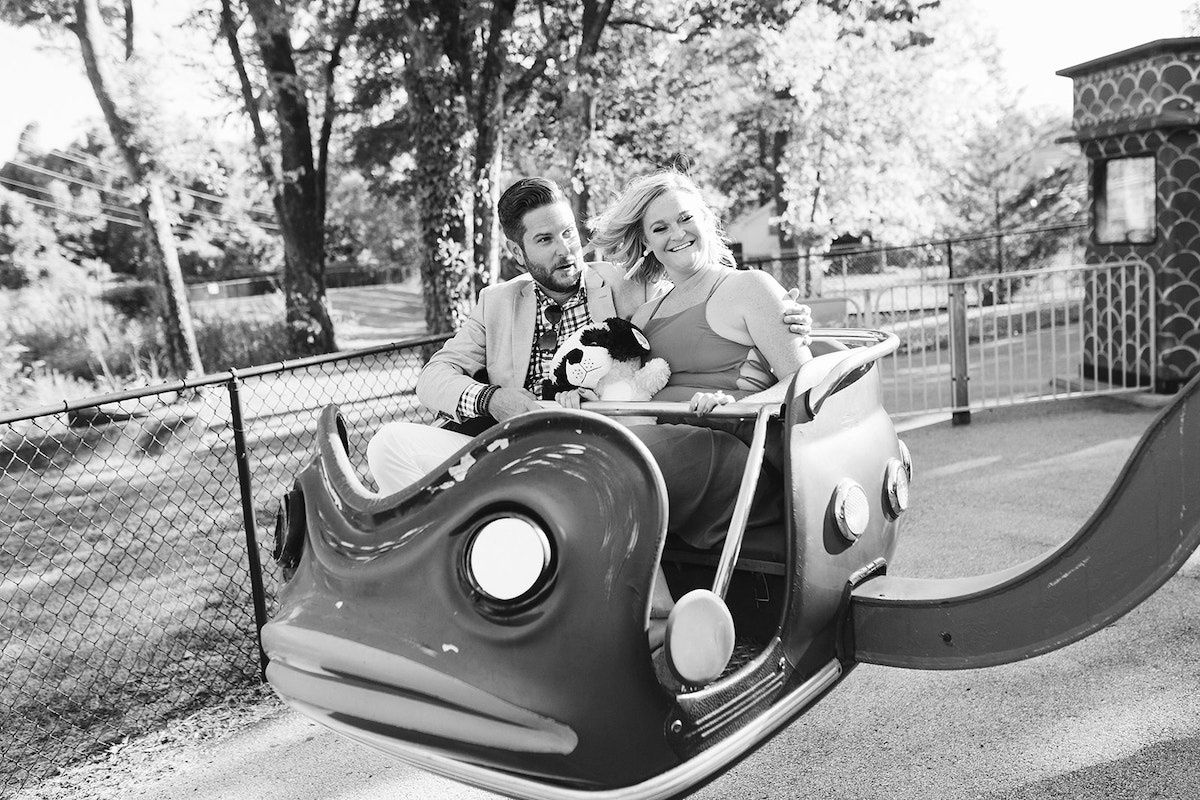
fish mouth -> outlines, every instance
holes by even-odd
[[[414,659],[357,642],[277,620],[262,627],[262,643],[269,660],[266,679],[288,704],[314,709],[354,727],[368,730],[388,726],[428,736],[503,750],[533,753],[568,754],[576,749],[579,737],[570,726],[515,704]],[[443,644],[441,654],[434,650],[436,658],[463,658],[455,646]],[[416,651],[430,650],[413,644]]]

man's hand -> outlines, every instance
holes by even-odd
[[[785,309],[783,315],[783,322],[788,325],[791,332],[800,335],[803,339],[803,345],[811,344],[812,319],[810,306],[799,303],[799,288],[793,288],[788,291],[788,299],[785,303]]]
[[[498,423],[525,412],[540,409],[541,405],[532,393],[524,389],[500,387],[492,396],[488,405],[488,412]]]

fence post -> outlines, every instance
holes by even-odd
[[[970,424],[968,380],[966,293],[964,282],[952,282],[949,286],[948,304],[950,335],[952,396],[953,400],[952,425]]]
[[[256,630],[256,641],[259,651],[260,669],[264,682],[266,678],[267,657],[261,643],[261,630],[266,622],[265,593],[262,577],[253,504],[249,457],[246,443],[240,396],[240,380],[235,369],[230,369],[230,380],[228,384],[231,410],[231,422],[235,444],[235,451],[247,549],[247,565],[250,575]]]

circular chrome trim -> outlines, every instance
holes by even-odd
[[[909,471],[901,461],[893,458],[888,461],[884,482],[886,493],[887,507],[892,517],[897,518],[906,510],[909,504]]]
[[[847,541],[854,542],[866,531],[870,518],[869,502],[865,491],[861,485],[849,478],[844,478],[838,483],[833,496],[833,508],[835,520],[840,533]]]
[[[913,469],[913,463],[911,453],[906,444],[901,440],[897,440],[899,445],[900,459],[906,472],[909,483],[912,481]]]
[[[512,602],[532,592],[540,583],[550,563],[551,551],[549,539],[541,527],[524,517],[504,516],[487,521],[473,535],[468,545],[466,555],[466,571],[472,587],[489,600],[500,602]]]

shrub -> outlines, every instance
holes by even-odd
[[[129,318],[148,316],[154,307],[159,287],[154,282],[139,280],[131,280],[117,283],[107,287],[101,292],[101,298],[118,312]]]
[[[196,339],[202,362],[207,372],[219,372],[234,368],[240,369],[294,358],[297,354],[290,346],[291,339],[285,317],[281,295],[277,294],[255,299],[253,303],[241,301],[220,310],[209,310],[195,316]]]
[[[106,385],[109,390],[156,373],[155,364],[162,362],[163,346],[157,324],[140,319],[126,319],[89,292],[87,287],[76,284],[59,285],[49,284],[7,293],[3,317],[7,340],[21,349],[20,360],[27,367],[43,368],[69,378]]]

